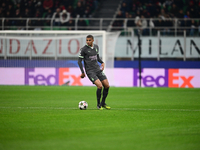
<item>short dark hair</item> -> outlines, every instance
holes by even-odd
[[[95,38],[91,35],[89,35],[85,38],[90,38],[94,39]]]

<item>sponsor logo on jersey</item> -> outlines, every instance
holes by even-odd
[[[97,55],[93,56],[90,56],[88,57],[92,60],[90,61],[97,60]]]

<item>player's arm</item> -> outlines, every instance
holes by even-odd
[[[78,64],[82,74],[81,73],[81,78],[84,78],[85,76],[85,74],[83,68],[82,61],[83,59],[79,57],[78,62]]]
[[[81,50],[78,60],[78,64],[82,74],[81,73],[81,78],[84,78],[85,76],[85,74],[83,68],[82,61],[84,58],[84,52]]]
[[[104,66],[105,66],[104,62],[100,59],[99,54],[97,54],[97,61],[101,63],[101,70],[103,71],[104,70]]]
[[[98,51],[97,56],[97,61],[101,63],[101,69],[103,72],[105,64],[104,63],[100,58],[99,55],[99,47],[97,46]]]

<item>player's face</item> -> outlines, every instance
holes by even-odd
[[[86,38],[86,41],[87,45],[92,47],[93,45],[94,40],[91,38]]]

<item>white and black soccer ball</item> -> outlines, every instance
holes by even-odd
[[[79,104],[79,109],[83,110],[87,109],[88,105],[89,104],[85,101],[80,101]]]

